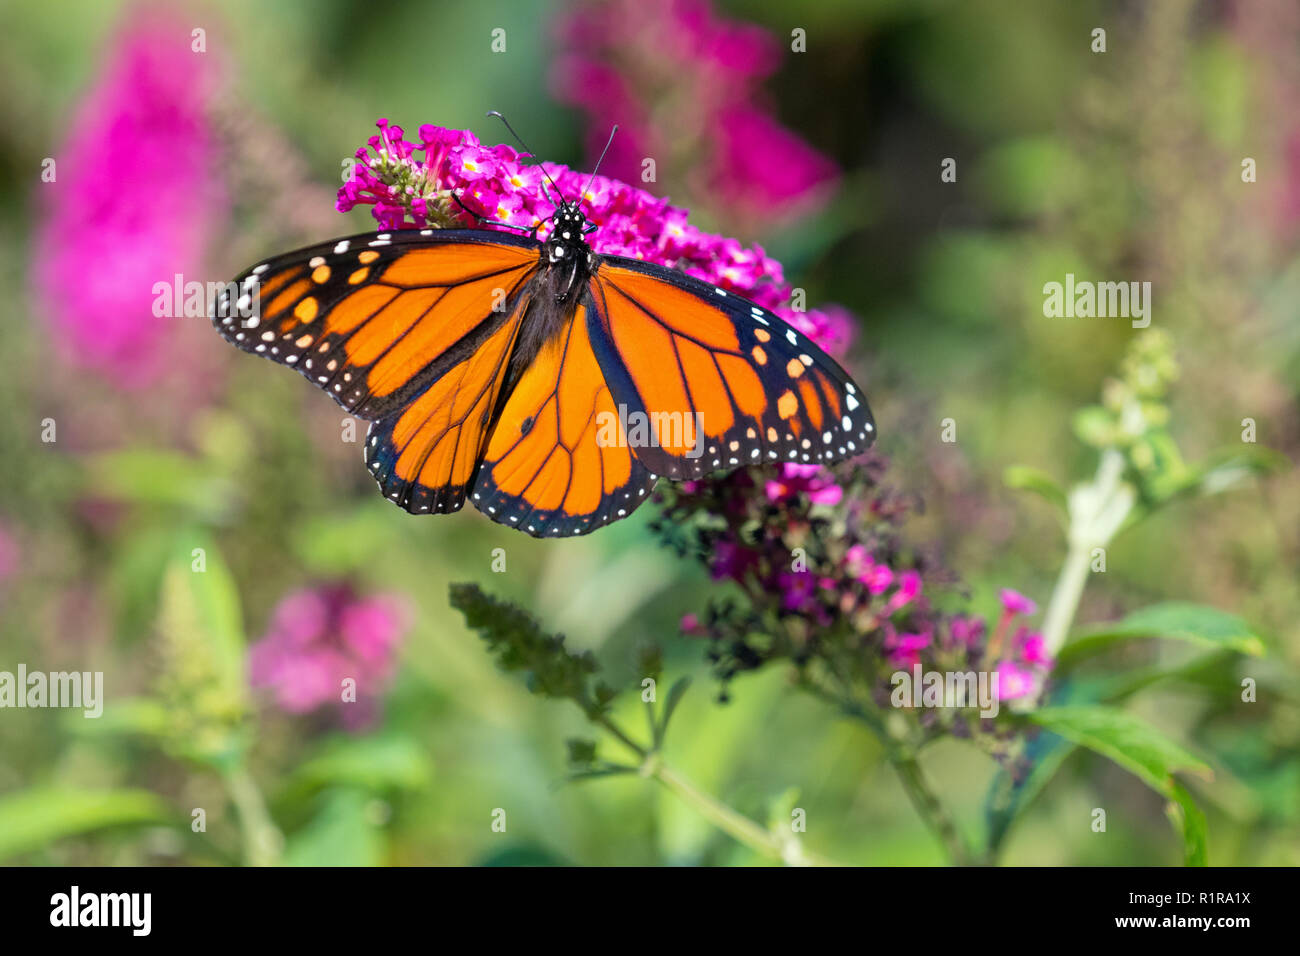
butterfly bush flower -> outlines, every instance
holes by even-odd
[[[1047,655],[1043,635],[1015,622],[1020,616],[1033,616],[1038,611],[1035,602],[1011,589],[1003,589],[999,595],[1003,610],[988,646],[991,652],[1001,658],[997,663],[999,697],[1003,700],[1013,700],[1036,697],[1041,689],[1054,661]]]
[[[604,162],[611,175],[632,182],[642,177],[646,158],[656,159],[657,171],[675,187],[688,186],[693,196],[708,197],[715,213],[729,222],[763,222],[795,216],[826,198],[838,174],[834,164],[764,110],[761,83],[777,69],[783,47],[775,36],[756,26],[720,19],[706,0],[612,0],[582,3],[559,26],[561,52],[553,80],[559,96],[587,112],[590,154],[599,153],[613,124],[621,125]],[[690,170],[681,181],[672,176],[674,169]]]
[[[682,619],[681,633],[708,641],[708,655],[724,685],[737,675],[783,659],[796,665],[801,683],[842,702],[847,686],[863,706],[890,707],[891,676],[897,671],[982,672],[997,674],[997,699],[1031,706],[1044,690],[1052,662],[1045,653],[1042,637],[1023,622],[1037,611],[1032,601],[1009,589],[1001,593],[1002,612],[992,629],[981,616],[950,611],[935,602],[958,603],[952,575],[927,554],[908,545],[900,532],[912,502],[883,483],[885,460],[871,453],[827,470],[777,465],[659,488],[662,516],[653,524],[667,544],[700,561],[715,580],[732,582],[735,590]],[[966,735],[978,733],[992,754],[1016,771],[1018,758],[1013,737],[978,715],[971,708],[921,711],[915,715],[923,727]]]
[[[526,165],[523,156],[506,144],[485,147],[472,132],[425,125],[419,128],[417,141],[408,141],[403,128],[381,118],[378,133],[356,152],[351,174],[338,193],[336,208],[342,212],[366,205],[382,229],[484,227],[479,217],[527,230],[535,228],[540,239],[548,236],[556,189],[566,198],[582,197],[584,213],[599,229],[588,238],[597,253],[635,258],[681,270],[714,285],[739,293],[777,314],[839,359],[850,345],[852,319],[842,307],[806,311],[794,310],[781,266],[758,245],[746,246],[735,239],[703,231],[688,221],[688,212],[615,178],[587,175],[558,164]]]
[[[406,626],[406,611],[398,599],[385,595],[361,597],[347,584],[333,584],[291,592],[275,607],[267,633],[250,650],[250,684],[270,689],[278,706],[290,714],[303,714],[329,707],[337,708],[343,724],[351,728],[363,727],[377,715],[379,695],[394,674],[396,653]],[[356,702],[343,702],[345,679],[355,680]]]
[[[159,7],[137,8],[113,46],[111,57],[73,117],[62,146],[55,153],[55,181],[40,184],[45,209],[36,243],[34,286],[46,308],[54,339],[69,362],[98,371],[122,387],[143,387],[163,371],[169,319],[153,316],[154,283],[171,282],[177,273],[200,280],[205,244],[222,219],[224,191],[217,170],[216,138],[207,109],[220,76],[216,58],[190,51],[190,23]]]

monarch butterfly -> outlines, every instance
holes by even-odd
[[[832,358],[776,315],[732,293],[662,265],[595,253],[585,238],[596,229],[575,201],[558,196],[548,238],[483,229],[411,229],[349,236],[283,254],[246,270],[218,297],[212,324],[231,345],[295,368],[352,414],[369,421],[364,460],[386,496],[410,513],[454,513],[469,499],[489,518],[541,538],[584,534],[629,514],[648,496],[660,476],[683,480],[758,463],[827,463],[865,451],[876,435],[864,394]],[[250,298],[261,306],[247,315]]]

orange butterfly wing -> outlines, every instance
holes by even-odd
[[[222,336],[240,348],[295,368],[350,412],[372,421],[364,449],[367,466],[387,497],[412,513],[456,511],[462,506],[485,446],[540,257],[536,241],[492,231],[407,231],[351,237],[289,253],[249,270],[237,279],[235,309],[227,293],[212,319]],[[254,299],[261,307],[244,317]]]
[[[385,496],[411,513],[445,513],[460,510],[478,469],[506,379],[510,358],[529,299],[522,295],[513,311],[464,359],[446,371],[406,407],[371,425],[367,436],[366,462]]]
[[[776,315],[740,297],[673,270],[630,259],[607,257],[590,283],[590,339],[615,401],[648,418],[650,441],[635,444],[635,456],[653,472],[677,479],[699,477],[717,470],[767,463],[823,464],[862,452],[875,440],[875,425],[862,392],[833,359]]]
[[[246,271],[235,280],[235,303],[223,292],[212,320],[219,333],[236,347],[295,368],[350,412],[373,422],[404,408],[493,334],[512,309],[540,264],[536,241],[503,233],[473,230],[409,230],[349,237],[284,254]]]
[[[588,338],[587,305],[580,305],[558,338],[545,345],[509,395],[491,435],[473,493],[474,505],[494,520],[518,528],[538,538],[584,534],[631,513],[648,497],[658,478],[636,459],[619,427],[615,403]]]

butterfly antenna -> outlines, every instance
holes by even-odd
[[[581,200],[586,194],[594,181],[596,173],[604,159],[615,135],[619,129],[616,123],[612,129],[608,140],[595,166],[587,184],[579,198]]]
[[[535,158],[535,155],[509,123],[501,112],[488,110],[487,116],[498,118],[520,145],[524,152]],[[546,170],[544,165],[539,160],[538,167],[555,191],[563,203],[564,198],[558,186]]]

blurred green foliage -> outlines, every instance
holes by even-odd
[[[100,721],[42,710],[0,710],[0,860],[40,864],[212,863],[277,858],[293,863],[753,864],[764,857],[720,832],[690,804],[632,774],[565,788],[566,741],[590,736],[581,712],[542,700],[497,667],[446,597],[450,581],[469,581],[524,607],[621,687],[641,680],[640,649],[660,642],[666,681],[693,674],[696,689],[680,698],[663,753],[683,775],[752,820],[788,819],[792,799],[807,812],[809,851],[864,864],[932,864],[944,860],[868,733],[803,696],[776,670],[745,679],[724,707],[713,702],[699,646],[676,636],[678,620],[717,586],[655,544],[645,510],[589,538],[538,542],[472,514],[414,520],[377,497],[355,446],[339,442],[340,411],[296,377],[228,350],[201,320],[180,320],[173,334],[195,361],[145,392],[123,392],[61,364],[28,279],[42,159],[60,148],[73,107],[101,60],[122,5],[80,1],[0,7],[0,295],[8,305],[0,330],[0,522],[21,548],[20,569],[0,586],[0,668],[104,670],[109,701]],[[1300,864],[1300,518],[1296,218],[1294,29],[1282,0],[1225,11],[1185,2],[1040,4],[823,0],[802,6],[759,0],[723,7],[784,37],[794,25],[809,30],[809,53],[786,57],[769,87],[778,115],[844,168],[842,190],[823,211],[779,233],[756,235],[814,302],[844,302],[861,320],[853,361],[872,399],[894,482],[927,502],[911,533],[934,544],[986,611],[1003,585],[1045,598],[1060,564],[1061,486],[1093,464],[1068,427],[1137,334],[1125,320],[1044,318],[1041,287],[1066,275],[1154,282],[1154,326],[1172,331],[1183,374],[1172,400],[1173,447],[1192,461],[1241,441],[1245,418],[1281,457],[1253,491],[1191,500],[1118,539],[1084,597],[1078,621],[1097,624],[1070,653],[1077,700],[1037,716],[1059,772],[1007,798],[1037,797],[1006,840],[1006,863],[1124,865],[1194,861],[1209,849],[1211,863]],[[515,117],[541,156],[582,165],[580,118],[547,93],[556,2],[236,2],[191,8],[229,62],[249,111],[287,136],[326,196],[377,117],[480,130],[487,108]],[[282,715],[243,691],[242,654],[287,589],[339,574],[411,597],[415,617],[379,727],[355,736]],[[983,803],[1000,778],[992,760],[955,740],[940,741],[921,758],[942,797],[973,833],[1008,826]],[[1177,638],[1178,600],[1228,609],[1189,657],[1183,641],[1114,641],[1155,632]],[[213,252],[216,275],[230,275],[283,242],[236,225],[238,240]],[[619,726],[643,727],[643,705],[631,695],[600,701]],[[1131,711],[1119,728],[1088,720],[1090,705],[1124,695]],[[1107,425],[1100,405],[1074,421],[1085,440]],[[486,54],[489,30],[509,26],[510,55]],[[1214,778],[1186,780],[1204,819],[1172,772],[1210,767]],[[1115,773],[1088,749],[1129,760],[1139,777]],[[360,212],[336,217],[338,235],[369,228]],[[1183,841],[1160,821],[1169,802],[1181,808]],[[1241,182],[1241,157],[1258,160],[1259,182]],[[1108,29],[1108,52],[1089,52],[1093,27]],[[1109,807],[1107,833],[1091,831],[1093,807]],[[942,158],[957,158],[957,182],[939,182]],[[1240,704],[1242,677],[1258,682],[1257,702]],[[188,572],[195,547],[206,551],[206,577]],[[40,441],[46,416],[60,423],[57,443]],[[939,440],[945,418],[958,422],[956,445]],[[1008,483],[1044,492],[1046,505],[1002,485]],[[506,573],[491,571],[495,548],[506,550]]]

